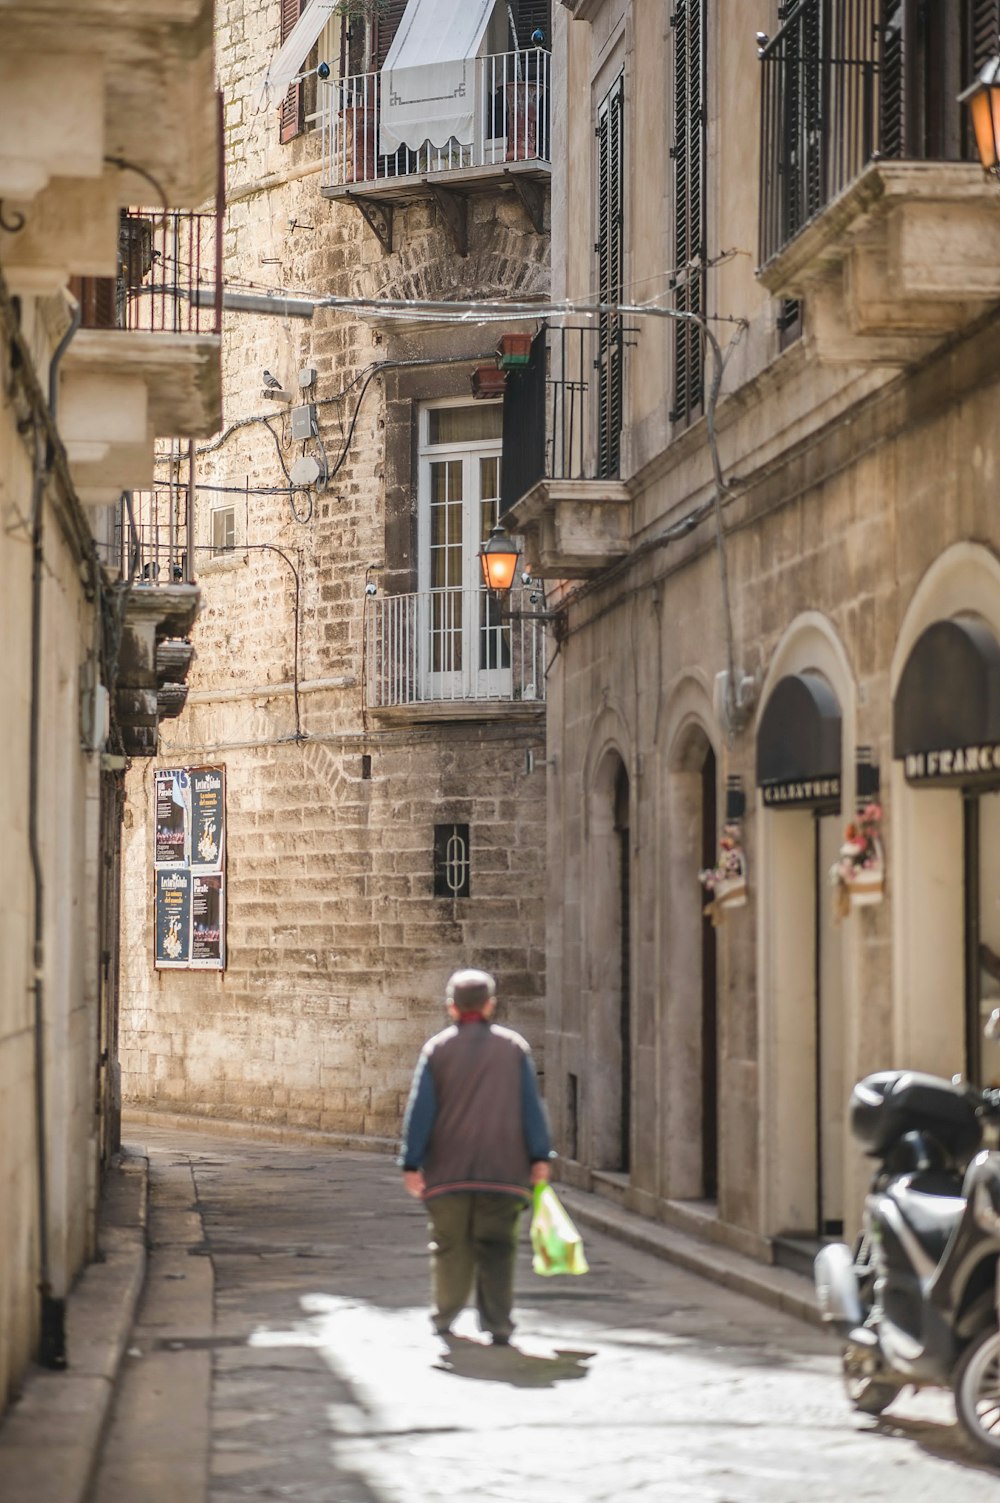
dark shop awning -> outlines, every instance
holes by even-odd
[[[757,736],[757,781],[762,790],[765,804],[774,807],[839,807],[840,798],[841,750],[841,713],[838,699],[826,679],[813,671],[783,677],[771,693],[761,719]]]
[[[918,638],[902,671],[893,706],[894,757],[903,760],[908,781],[950,785],[1000,780],[1000,644],[990,626],[978,616],[966,615],[932,623]]]

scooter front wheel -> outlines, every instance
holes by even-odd
[[[902,1385],[891,1380],[880,1370],[871,1371],[872,1357],[868,1351],[860,1352],[850,1346],[843,1353],[842,1364],[843,1378],[848,1399],[857,1411],[872,1416],[880,1415],[900,1393]]]
[[[969,1345],[956,1367],[953,1385],[957,1412],[960,1423],[979,1452],[996,1464],[1000,1464],[1000,1330],[991,1329],[984,1332]]]

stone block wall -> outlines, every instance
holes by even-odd
[[[460,720],[432,710],[380,718],[364,700],[365,583],[411,591],[416,543],[415,412],[422,399],[470,396],[470,371],[493,353],[496,329],[430,330],[319,308],[310,322],[232,313],[224,317],[224,428],[198,454],[196,570],[204,595],[187,709],[162,729],[158,766],[225,764],[228,796],[229,965],[224,973],[156,971],[152,963],[152,769],[133,766],[125,853],[122,1063],[124,1099],[220,1117],[284,1124],[356,1136],[396,1137],[419,1043],[442,1022],[443,984],[452,969],[472,962],[495,970],[504,1019],[525,1031],[541,1055],[544,991],[544,771],[525,775],[525,750],[545,745],[541,705],[464,707]],[[498,188],[469,199],[469,255],[458,257],[437,208],[421,200],[395,210],[392,253],[385,253],[355,207],[321,196],[317,131],[280,145],[275,111],[254,109],[254,90],[277,43],[279,0],[220,6],[218,54],[226,104],[228,185],[224,275],[230,284],[345,296],[506,298],[546,292],[549,237],[535,233],[512,193]],[[471,825],[471,897],[452,901],[432,896],[433,825],[452,822]],[[264,398],[265,368],[300,400],[316,403],[317,438],[304,444],[291,439],[288,405]],[[287,472],[303,452],[326,458],[328,485],[287,494]],[[235,511],[236,549],[221,558],[211,553],[211,511],[231,504]],[[315,370],[314,385],[300,389],[298,372]]]

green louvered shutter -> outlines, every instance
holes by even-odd
[[[617,304],[623,301],[624,281],[624,74],[620,74],[599,107],[597,128],[598,150],[598,233],[596,246],[598,262],[598,286],[600,301],[606,304]],[[623,341],[621,316],[614,313],[605,313],[599,316],[599,343],[597,361],[598,439],[597,472],[598,478],[618,476],[620,461],[620,438],[623,416]]]
[[[707,121],[705,47],[706,25],[706,0],[678,0],[672,22],[674,33],[674,143],[671,151],[674,167],[674,308],[680,312],[704,315],[705,306]],[[704,382],[704,342],[699,324],[687,319],[674,321],[673,422],[688,423],[702,407]]]

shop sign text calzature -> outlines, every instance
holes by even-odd
[[[175,769],[158,769],[155,773],[154,857],[155,963],[156,968],[225,969],[225,768],[217,766]]]
[[[807,807],[822,806],[839,807],[841,794],[840,777],[832,776],[764,784],[762,788],[763,800],[766,807]]]

